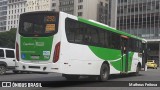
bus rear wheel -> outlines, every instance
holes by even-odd
[[[78,80],[80,76],[78,75],[72,75],[62,74],[62,76],[66,78],[68,80],[72,80],[73,81],[74,80]]]
[[[109,68],[108,64],[104,64],[106,63],[102,64],[99,77],[98,78],[99,81],[107,81],[109,77],[109,72],[110,74],[109,69]]]

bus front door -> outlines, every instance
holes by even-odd
[[[121,64],[122,68],[122,73],[127,73],[128,71],[128,64],[129,66],[128,59],[128,51],[129,53],[128,48],[128,37],[121,37],[121,46],[122,60]]]
[[[147,61],[147,43],[142,43],[142,52],[141,50],[142,54],[142,68],[145,72],[147,69],[146,65]]]

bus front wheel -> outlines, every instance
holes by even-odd
[[[108,64],[104,63],[105,64],[102,64],[99,77],[98,76],[98,80],[103,81],[107,81],[109,77],[109,72],[110,74],[109,69],[109,68]]]
[[[136,68],[136,72],[133,74],[136,76],[138,76],[141,68],[142,67],[138,64]]]

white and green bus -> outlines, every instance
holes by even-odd
[[[107,80],[110,74],[133,73],[138,74],[141,69],[145,70],[146,66],[146,42],[145,40],[130,34],[115,29],[103,24],[90,20],[85,19],[78,17],[62,12],[40,11],[38,12],[33,12],[25,13],[20,15],[20,19],[19,28],[17,32],[16,45],[16,55],[17,61],[16,65],[17,65],[16,69],[21,71],[50,72],[61,73],[65,78],[70,79],[77,79],[81,76],[98,76],[99,80],[103,81]]]

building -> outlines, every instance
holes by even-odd
[[[7,0],[0,0],[0,32],[6,31],[6,27],[7,15]]]
[[[107,15],[109,11],[109,0],[59,0],[60,5],[59,6],[60,11],[61,11],[77,16],[82,17],[87,19],[91,19],[97,21],[107,24],[108,15]]]
[[[26,12],[39,11],[51,11],[52,5],[51,7],[52,3],[51,5],[52,1],[53,0],[27,0],[26,8]]]
[[[69,14],[75,15],[75,7],[74,9],[75,4],[74,6],[75,0],[59,0],[59,10],[65,12]]]
[[[25,11],[26,4],[26,0],[8,0],[7,13],[7,19],[6,30],[10,30],[12,28],[17,28],[19,23],[19,18],[20,14],[25,12],[26,10]]]
[[[52,0],[52,1],[51,5],[52,3],[51,7],[51,11],[59,11],[59,0]]]
[[[112,14],[113,13],[115,13],[115,15],[111,15],[111,20],[110,24],[112,27],[116,27],[118,29],[137,36],[147,39],[148,43],[148,57],[149,55],[148,59],[154,59],[158,64],[160,57],[160,20],[160,0],[109,0],[112,2],[111,7]],[[115,6],[114,4],[116,3],[117,5]]]

